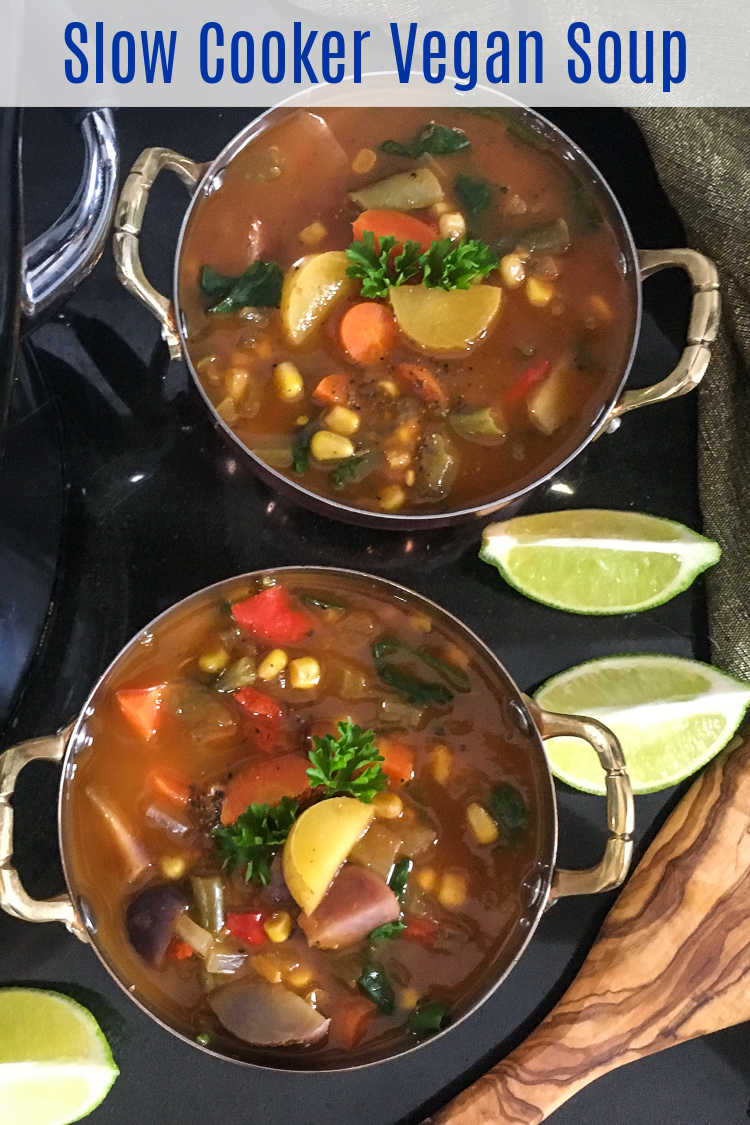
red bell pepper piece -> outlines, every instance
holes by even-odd
[[[194,950],[188,943],[176,936],[174,936],[171,940],[167,950],[167,957],[170,959],[180,961],[188,959],[194,956]]]
[[[229,914],[226,919],[225,927],[229,934],[238,940],[254,945],[261,945],[268,939],[263,925],[264,917],[263,912],[238,912]]]
[[[297,644],[313,628],[313,620],[305,611],[295,605],[289,592],[282,586],[276,585],[233,605],[232,614],[239,625],[263,640],[275,644]]]
[[[233,697],[249,718],[248,727],[248,734],[256,749],[267,753],[275,749],[278,741],[282,714],[282,707],[275,699],[256,690],[249,685],[234,692]]]
[[[408,914],[405,918],[406,928],[402,933],[402,937],[419,942],[428,948],[432,948],[435,946],[440,926],[436,920],[425,917]]]
[[[520,405],[534,387],[545,379],[550,369],[550,361],[543,360],[531,365],[503,394],[502,405],[507,409],[512,409]]]

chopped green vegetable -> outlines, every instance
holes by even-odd
[[[455,190],[462,205],[471,219],[477,219],[493,200],[493,186],[486,180],[462,174],[455,179]]]
[[[460,691],[467,691],[470,687],[469,679],[463,671],[435,656],[423,647],[415,650],[403,642],[391,636],[384,636],[373,645],[373,657],[378,674],[384,682],[393,687],[411,703],[424,704],[431,702],[445,703],[453,698],[453,693],[442,684],[424,681],[410,674],[402,668],[386,661],[388,657],[400,651],[413,655],[424,664],[436,671],[452,686]]]
[[[394,991],[383,966],[377,960],[370,960],[364,967],[361,975],[357,981],[358,987],[384,1012],[388,1014],[393,1011],[395,1004]]]
[[[439,1002],[420,1003],[409,1016],[409,1029],[416,1034],[429,1034],[440,1030],[447,1014],[448,1009],[446,1004]]]
[[[248,686],[254,683],[256,676],[255,663],[250,657],[246,656],[240,658],[224,670],[218,677],[214,685],[217,691],[225,693],[231,693],[242,687]]]
[[[476,239],[462,239],[456,242],[450,239],[434,240],[420,259],[420,265],[423,271],[423,284],[430,288],[440,287],[446,290],[459,289],[467,289],[478,280],[483,279],[498,266],[498,259],[488,245]]]
[[[412,676],[393,665],[381,662],[376,667],[379,676],[387,685],[393,688],[409,702],[419,705],[431,703],[446,703],[453,698],[452,692],[442,684],[426,682]]]
[[[416,487],[419,495],[426,499],[441,499],[449,494],[457,476],[459,464],[458,459],[453,447],[444,434],[438,431],[433,431],[424,436],[418,448],[416,470]]]
[[[295,472],[300,473],[306,472],[309,466],[310,446],[312,437],[319,427],[319,419],[312,419],[303,427],[295,433],[292,442],[292,464]]]
[[[325,599],[317,595],[309,594],[299,594],[299,600],[312,607],[327,610],[343,610],[347,607],[340,603],[331,601],[330,599]]]
[[[299,810],[299,802],[284,796],[279,803],[273,806],[265,804],[252,804],[230,825],[214,827],[213,834],[217,848],[223,859],[223,866],[231,870],[245,865],[245,882],[255,881],[267,886],[270,881],[270,864],[276,851],[285,841]]]
[[[375,209],[391,209],[399,211],[407,211],[423,209],[442,201],[444,197],[444,190],[438,178],[429,167],[421,167],[414,170],[398,173],[348,193],[350,200],[364,210]]]
[[[379,454],[374,451],[365,451],[341,461],[329,474],[329,478],[333,487],[338,490],[343,489],[348,484],[361,481],[375,469],[379,459]]]
[[[423,662],[441,675],[451,687],[460,692],[468,692],[471,686],[470,679],[464,670],[436,656],[422,646],[415,652]]]
[[[369,934],[368,939],[370,942],[375,943],[385,940],[389,940],[396,936],[406,928],[406,925],[402,920],[386,923],[376,928]]]
[[[568,177],[568,195],[573,213],[575,225],[580,232],[589,233],[601,227],[603,218],[599,205],[591,188],[570,171]]]
[[[490,813],[509,840],[515,839],[525,830],[528,820],[528,811],[521,793],[512,785],[508,783],[502,783],[493,789],[488,802],[488,808]]]
[[[464,408],[450,412],[448,421],[455,432],[461,437],[476,444],[491,445],[501,444],[507,437],[507,432],[497,412],[488,406],[480,408]]]
[[[225,918],[223,882],[219,876],[191,876],[190,881],[198,923],[212,933],[217,935],[224,925]]]
[[[408,881],[413,865],[413,861],[408,858],[403,858],[397,862],[394,866],[388,881],[388,885],[400,904],[403,905]]]
[[[214,314],[230,314],[241,308],[248,307],[276,307],[280,306],[283,272],[277,263],[258,260],[246,269],[243,274],[235,277],[221,274],[206,266],[201,270],[200,285],[205,295],[219,300],[208,308],[208,312]]]
[[[563,218],[558,218],[552,221],[529,228],[516,237],[516,245],[523,247],[533,253],[562,253],[570,247],[570,234],[568,225]]]
[[[456,128],[443,126],[433,122],[425,126],[409,141],[404,143],[393,140],[386,140],[380,146],[381,150],[390,154],[415,159],[425,154],[436,155],[450,155],[470,147],[470,140],[462,130]]]
[[[371,730],[363,730],[349,719],[338,722],[338,736],[330,735],[313,737],[314,749],[308,753],[312,766],[306,770],[312,788],[324,787],[327,795],[347,793],[366,803],[371,803],[375,795],[386,787],[387,779],[379,764],[384,761],[375,744],[375,733]]]

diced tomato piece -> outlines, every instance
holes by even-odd
[[[376,1013],[375,1005],[369,1000],[364,997],[354,997],[337,1004],[332,1014],[332,1036],[346,1049],[353,1049],[362,1040],[369,1024]]]
[[[417,941],[429,948],[433,948],[436,943],[439,930],[439,923],[431,918],[408,914],[405,918],[406,927],[401,936],[410,940]]]
[[[226,787],[221,816],[222,824],[231,824],[252,803],[277,804],[284,796],[300,798],[311,787],[306,771],[310,764],[309,760],[301,755],[291,753],[251,762],[231,778]]]
[[[376,744],[381,755],[385,759],[380,764],[383,771],[394,786],[399,786],[411,780],[414,775],[414,752],[409,746],[392,738],[384,737],[377,737]]]
[[[232,693],[234,700],[241,706],[246,717],[245,727],[246,733],[253,743],[256,749],[266,753],[273,751],[278,745],[281,724],[282,706],[271,697],[257,691],[249,685]]]
[[[545,379],[550,370],[551,363],[547,360],[542,360],[528,367],[526,371],[505,391],[502,400],[502,405],[507,409],[512,409],[520,405],[534,388]]]
[[[268,939],[263,925],[264,917],[263,912],[240,912],[229,914],[226,919],[225,928],[235,939],[254,945],[262,944]]]
[[[277,585],[268,588],[240,602],[233,604],[232,613],[238,624],[260,638],[273,644],[298,643],[313,627],[313,620],[305,611],[295,605],[289,592],[283,586]]]
[[[395,375],[409,385],[409,389],[426,403],[436,405],[442,408],[446,408],[448,404],[448,397],[438,378],[425,365],[413,363],[399,363],[395,369]]]
[[[407,240],[418,243],[422,251],[426,250],[437,237],[437,229],[426,222],[406,213],[392,209],[371,209],[362,212],[352,225],[354,240],[361,240],[364,231],[370,231],[375,235],[376,247],[381,237],[392,236],[397,240],[393,253],[398,253]]]
[[[171,940],[167,950],[167,958],[173,960],[181,961],[186,960],[194,956],[194,950],[189,944],[175,935]]]
[[[175,773],[165,769],[158,769],[151,771],[148,777],[149,787],[155,790],[174,804],[185,807],[189,804],[191,796],[191,789],[186,780]]]
[[[116,699],[122,713],[133,728],[144,740],[149,741],[158,730],[160,719],[160,712],[166,685],[161,684],[147,688],[136,688],[122,689],[116,692]]]

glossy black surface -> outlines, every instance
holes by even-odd
[[[48,731],[74,714],[99,672],[135,630],[178,597],[234,572],[273,564],[334,562],[386,575],[426,593],[457,613],[493,647],[523,689],[585,658],[622,651],[663,651],[706,658],[709,651],[701,584],[664,607],[631,618],[589,619],[564,615],[521,599],[476,557],[478,528],[416,534],[379,533],[327,522],[270,494],[235,458],[217,434],[180,363],[169,367],[152,318],[119,288],[108,256],[69,304],[64,319],[41,327],[31,339],[62,417],[69,489],[66,543],[55,614],[6,741]],[[347,1075],[301,1077],[249,1071],[204,1057],[159,1029],[119,992],[93,954],[58,926],[32,926],[0,916],[0,981],[57,983],[88,1003],[102,1020],[123,1073],[92,1119],[101,1125],[125,1125],[136,1120],[174,1125],[236,1121],[383,1125],[401,1120],[415,1120],[520,1040],[558,997],[580,963],[613,896],[560,902],[543,921],[530,949],[500,991],[453,1035],[411,1058]],[[647,1125],[720,1125],[743,1122],[750,1091],[750,1060],[744,1027],[642,1061],[599,1081],[555,1114],[558,1125]],[[687,398],[628,416],[618,433],[599,441],[531,502],[538,510],[568,505],[636,508],[699,526],[695,472],[695,398]],[[552,116],[597,162],[620,196],[640,246],[675,245],[682,240],[679,225],[659,192],[638,136],[623,113],[564,111]],[[246,120],[245,112],[120,112],[124,170],[146,144],[166,144],[201,160],[212,156]],[[30,890],[41,895],[60,890],[54,823],[55,770],[36,765],[25,772],[18,790],[18,858]],[[55,214],[77,172],[49,114],[27,114],[28,211],[39,228]],[[674,363],[685,320],[685,287],[677,276],[664,274],[647,285],[643,336],[632,384],[655,381]],[[605,838],[602,802],[559,787],[561,863],[583,867],[596,860]],[[144,262],[149,276],[168,292],[172,249],[185,196],[176,180],[157,183],[144,227]],[[672,791],[637,800],[638,853],[680,794]]]

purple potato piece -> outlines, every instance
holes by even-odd
[[[265,1047],[278,1047],[294,1045],[311,1046],[323,1040],[328,1034],[330,1019],[325,1018],[300,997],[280,984],[272,984],[254,976],[246,976],[209,994],[208,1002],[224,1028],[240,1039],[250,1044]]]
[[[310,915],[300,914],[299,925],[307,937],[309,945],[324,949],[336,949],[355,944],[376,928],[399,918],[401,910],[399,902],[382,877],[368,868],[349,863],[339,873],[316,910]]]
[[[189,902],[186,895],[172,883],[150,887],[141,892],[129,904],[126,911],[126,928],[129,940],[136,951],[144,960],[157,967],[161,966],[174,931],[174,927],[178,917],[188,909]]]

